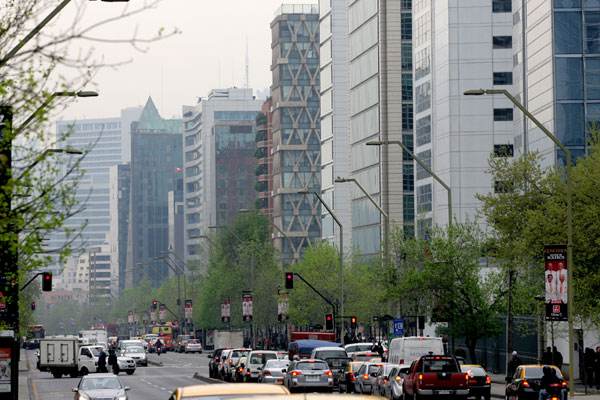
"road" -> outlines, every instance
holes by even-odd
[[[167,353],[160,356],[149,354],[151,361],[162,362],[163,366],[138,367],[133,375],[118,374],[123,383],[131,388],[128,394],[130,400],[167,400],[174,389],[179,386],[186,386],[200,384],[207,384],[192,377],[196,371],[201,375],[208,376],[208,360],[207,355]],[[35,367],[35,358],[34,351],[27,351],[29,369],[29,375],[31,383],[31,398],[35,400],[51,400],[74,399],[72,388],[77,386],[80,378],[72,378],[64,377],[60,379],[54,379],[50,373],[38,371]]]

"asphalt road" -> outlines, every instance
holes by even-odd
[[[130,400],[167,400],[172,392],[176,387],[203,384],[207,384],[192,377],[196,371],[203,376],[208,376],[208,359],[205,354],[189,354],[167,353],[160,356],[149,354],[151,361],[162,363],[162,366],[149,365],[148,367],[138,367],[133,375],[119,374],[120,378],[125,386],[129,386],[131,389],[128,394]],[[37,400],[51,400],[74,399],[72,389],[78,385],[79,378],[64,377],[59,379],[54,379],[50,373],[38,371],[35,367],[35,356],[33,351],[28,351],[30,386],[31,398]]]

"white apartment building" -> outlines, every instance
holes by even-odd
[[[467,0],[444,2],[433,0],[415,0],[413,4],[414,70],[415,154],[424,162],[452,189],[452,214],[458,220],[473,219],[480,205],[474,196],[478,193],[487,193],[495,187],[486,171],[490,154],[513,156],[513,104],[502,96],[464,96],[463,92],[470,89],[490,88],[513,90],[513,51],[511,47],[511,36],[513,32],[513,16],[510,0]],[[415,165],[417,235],[425,236],[428,228],[435,224],[448,224],[448,199],[446,189],[437,182],[421,166]]]
[[[319,0],[320,26],[320,84],[321,106],[321,191],[323,199],[334,211],[344,230],[344,248],[350,248],[352,241],[351,194],[351,183],[334,183],[337,177],[347,178],[350,174],[350,153],[348,120],[347,49],[347,7],[346,0]],[[337,246],[339,242],[339,228],[326,210],[322,207],[322,237]]]

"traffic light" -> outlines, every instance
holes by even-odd
[[[34,311],[35,311],[36,305],[35,301],[34,303],[33,301],[31,304],[31,310]]]
[[[152,309],[155,310],[157,309],[158,304],[157,300],[153,300],[152,305]]]
[[[418,319],[418,329],[423,330],[425,327],[425,316],[419,316]]]
[[[358,328],[357,327],[357,318],[354,316],[353,315],[350,319],[351,324],[351,328],[354,329]]]
[[[173,323],[174,325],[178,325],[178,320],[174,320]]]
[[[42,290],[45,291],[52,291],[52,276],[51,272],[44,272],[42,276]]]
[[[286,272],[285,275],[285,288],[288,289],[293,289],[293,273],[291,272]]]
[[[329,331],[334,329],[334,325],[333,314],[329,313],[325,314],[325,329]]]

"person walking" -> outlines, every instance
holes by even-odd
[[[518,366],[522,365],[522,362],[518,355],[517,351],[513,351],[511,355],[511,357],[508,364],[508,377],[512,377],[515,371]]]
[[[557,350],[556,346],[553,347],[554,365],[556,365],[562,372],[563,357],[561,353]]]
[[[594,364],[594,374],[596,389],[600,389],[600,346],[596,347],[596,348]]]
[[[112,348],[110,351],[109,349],[108,361],[108,365],[112,366],[112,370],[115,375],[118,375],[119,373],[118,359],[116,354],[114,350]]]
[[[101,349],[99,354],[98,363],[98,372],[103,373],[109,372],[106,366],[107,359],[107,355],[104,351],[104,349]]]
[[[551,347],[548,346],[543,354],[542,359],[542,364],[547,365],[553,365],[553,356],[552,352]]]
[[[594,366],[596,357],[595,353],[593,349],[589,347],[585,349],[584,355],[585,381],[586,386],[594,387]]]
[[[467,355],[465,349],[461,346],[463,345],[459,345],[456,351],[455,350],[455,355],[456,357],[460,357],[464,360],[466,361],[467,357]]]

